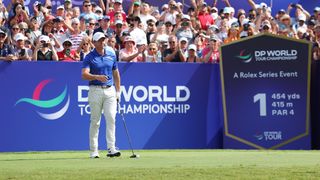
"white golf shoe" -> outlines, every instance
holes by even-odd
[[[119,148],[109,148],[108,150],[107,157],[117,157],[121,156],[121,152],[117,149]]]
[[[94,151],[90,152],[90,158],[99,158],[99,154],[98,151]]]

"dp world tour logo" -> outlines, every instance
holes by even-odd
[[[252,58],[252,54],[248,53],[250,54],[245,55],[245,51],[247,50],[243,50],[241,51],[239,56],[235,56],[238,58],[242,60],[242,62],[247,63],[251,62]]]
[[[40,108],[44,108],[46,109],[53,108],[58,106],[62,103],[65,98],[67,94],[67,87],[65,87],[65,88],[61,94],[56,97],[52,99],[46,100],[40,100],[40,95],[42,91],[42,90],[48,83],[52,81],[51,79],[48,79],[41,81],[36,87],[33,93],[33,95],[32,99],[30,98],[21,98],[14,104],[17,105],[20,103],[25,102],[33,105]],[[70,97],[69,95],[66,104],[59,110],[53,113],[48,114],[37,111],[36,112],[43,118],[49,120],[55,120],[61,117],[65,114],[68,109],[70,102]]]

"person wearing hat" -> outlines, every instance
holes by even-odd
[[[45,35],[41,35],[38,39],[33,53],[33,60],[38,61],[58,61],[58,57],[55,49],[52,45],[49,37]]]
[[[67,37],[71,40],[72,44],[72,48],[70,49],[76,50],[79,46],[83,38],[87,36],[84,32],[81,31],[80,26],[81,26],[80,21],[78,18],[73,18],[71,21],[71,26],[67,26],[70,31],[70,34],[68,33],[69,36]]]
[[[30,61],[32,57],[33,53],[31,49],[25,47],[25,41],[27,38],[23,33],[19,33],[15,35],[14,38],[16,46],[15,45],[14,53],[17,57],[18,60],[28,60]]]
[[[304,14],[300,14],[297,18],[297,22],[293,24],[292,28],[295,33],[297,33],[299,28],[301,29],[302,28],[306,30],[307,30],[307,24],[305,23],[306,21],[306,16]]]
[[[209,45],[205,48],[203,49],[202,54],[202,61],[205,63],[219,63],[220,59],[219,46],[220,48],[221,42],[220,40],[216,35],[212,35],[209,40]]]
[[[194,34],[197,34],[197,32],[192,26],[192,24],[190,20],[190,16],[188,15],[183,15],[182,18],[181,22],[179,22],[177,28],[175,28],[174,32],[172,33],[176,35],[178,39],[185,38],[187,39],[187,42],[192,42],[190,41],[194,38]]]
[[[137,42],[139,40],[146,42],[147,42],[147,39],[145,31],[140,28],[141,22],[140,18],[138,16],[134,16],[133,18],[133,22],[132,26],[133,25],[130,29],[130,36]]]
[[[69,39],[65,39],[62,45],[63,46],[63,50],[57,53],[59,61],[72,61],[70,62],[78,61],[79,59],[78,54],[77,56],[76,50],[72,49],[71,50],[72,45],[72,41]]]
[[[65,0],[64,3],[64,9],[67,11],[72,10],[72,7],[73,5],[71,0]]]
[[[272,28],[271,23],[267,20],[266,20],[261,23],[261,27],[260,32],[265,33],[272,33]]]
[[[152,41],[151,40],[157,31],[156,24],[156,23],[155,19],[149,19],[147,22],[146,36],[147,40],[147,44],[148,44]]]
[[[200,60],[202,59],[197,56],[197,48],[195,44],[190,44],[188,47],[188,56],[186,60],[186,62],[190,62],[192,63],[199,62],[197,63],[203,62]]]
[[[116,39],[116,46],[115,46],[117,50],[121,50],[120,49],[122,43],[121,39],[122,33],[124,29],[123,21],[122,20],[118,20],[114,22],[115,26],[114,34]]]
[[[4,60],[9,61],[16,60],[16,56],[14,56],[14,50],[12,46],[10,44],[6,43],[7,35],[7,33],[5,29],[1,28],[0,29],[0,60]]]
[[[120,50],[119,55],[119,61],[132,62],[139,62],[143,61],[142,53],[143,53],[146,47],[145,45],[140,45],[137,49],[135,39],[131,36],[126,36],[124,39],[123,44],[124,42],[124,48]]]
[[[183,51],[180,47],[180,43],[178,41],[176,36],[175,35],[171,35],[168,40],[169,44],[169,49],[166,49],[163,53],[164,61],[169,62],[185,62],[186,60],[186,58]]]
[[[94,30],[93,34],[97,33],[95,32],[100,32],[104,33],[107,37],[110,37],[115,33],[113,29],[110,28],[110,17],[108,16],[103,16],[102,18],[98,20],[99,24],[99,27]]]
[[[120,103],[120,74],[118,68],[118,64],[116,60],[116,55],[113,49],[107,46],[106,45],[106,38],[103,32],[98,32],[93,35],[93,43],[95,47],[84,59],[82,67],[82,78],[89,81],[89,87],[88,100],[91,111],[90,120],[89,140],[90,144],[90,158],[99,158],[98,143],[99,130],[102,111],[106,121],[106,138],[108,151],[107,153],[107,157],[118,157],[122,154],[115,146],[116,141],[115,134],[116,134],[115,127],[117,108],[117,103]]]
[[[132,3],[128,11],[128,14],[133,14],[135,16],[139,16],[140,14],[141,8],[141,4],[139,0],[136,0],[132,1]]]
[[[172,21],[166,21],[165,24],[165,30],[167,35],[171,35],[174,28],[172,23],[170,22]]]
[[[240,39],[240,35],[239,24],[238,22],[233,22],[231,25],[230,29],[228,30],[227,37],[224,41],[225,44],[228,43],[235,41]]]
[[[59,5],[61,6],[57,6],[56,13],[56,18],[57,16],[60,17],[64,17],[65,14],[65,10],[64,5]]]

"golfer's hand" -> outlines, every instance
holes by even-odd
[[[104,75],[97,75],[96,74],[95,79],[102,82],[106,82],[108,79],[108,77]]]
[[[120,103],[120,92],[116,92],[116,95],[117,103]]]

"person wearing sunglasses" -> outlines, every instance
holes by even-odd
[[[80,44],[80,45],[77,49],[77,53],[80,54],[80,61],[83,61],[87,54],[91,53],[90,52],[94,47],[94,46],[89,37],[84,37]]]
[[[151,42],[151,44],[150,42],[147,48],[147,51],[144,52],[144,62],[161,62],[162,56],[161,57],[161,53],[158,49],[158,47],[156,43],[155,42]]]
[[[59,61],[67,61],[71,62],[78,61],[79,59],[75,50],[71,49],[72,45],[72,41],[69,39],[65,39],[65,40],[62,45],[63,45],[63,50],[57,53]]]
[[[26,60],[30,61],[33,54],[32,50],[28,48],[25,47],[25,41],[27,38],[23,33],[19,33],[15,35],[14,39],[16,43],[14,51],[14,54],[17,56],[18,60]]]
[[[83,10],[82,13],[81,13],[79,18],[82,19],[80,18],[84,18],[86,22],[89,22],[89,18],[90,19],[98,20],[99,18],[99,16],[95,13],[93,11],[92,5],[90,1],[89,0],[85,0],[83,3],[83,8],[82,6]]]
[[[6,30],[5,30],[1,28],[0,29],[0,60],[11,61],[16,60],[16,56],[13,55],[13,48],[10,44],[6,43],[7,35],[7,34]]]

